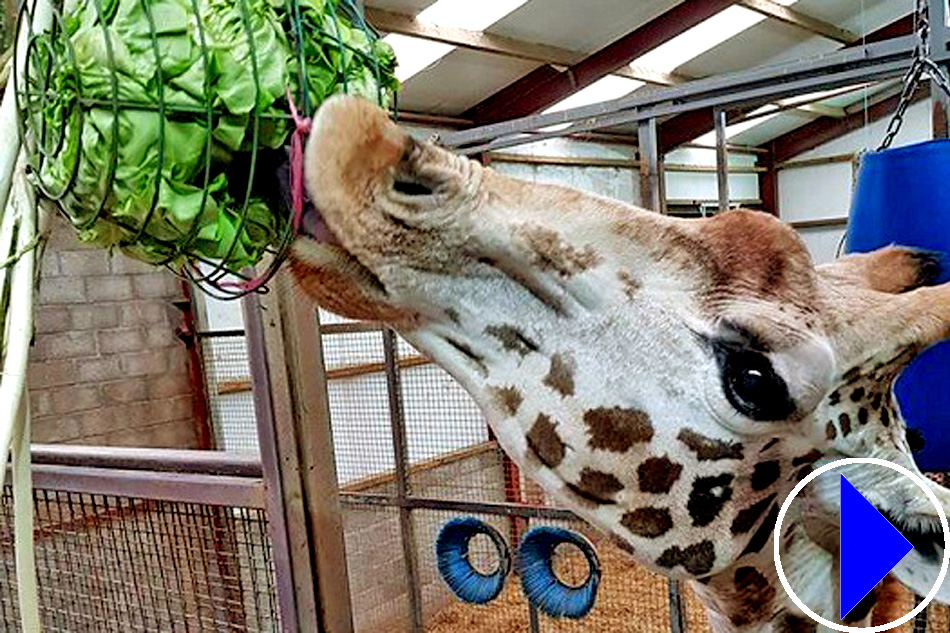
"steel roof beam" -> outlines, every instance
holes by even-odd
[[[737,0],[685,0],[635,30],[540,84],[536,82],[537,78],[529,76],[517,81],[481,102],[461,116],[481,122],[494,122],[532,114],[549,107],[600,79],[619,70],[645,53],[734,4]]]

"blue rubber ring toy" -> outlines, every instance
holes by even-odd
[[[472,604],[485,604],[496,598],[503,589],[505,580],[511,569],[511,555],[507,544],[502,536],[491,526],[475,518],[469,517],[450,520],[442,529],[436,543],[436,553],[438,569],[444,581],[459,599]],[[487,535],[494,544],[498,557],[498,567],[492,574],[484,574],[474,568],[469,560],[469,546],[471,539],[480,534]]]
[[[563,617],[579,619],[587,615],[595,604],[601,573],[600,563],[592,544],[581,535],[564,529],[544,526],[532,529],[522,540],[519,551],[519,560],[522,588],[529,601],[547,615],[556,618]],[[575,588],[562,582],[553,571],[553,557],[556,547],[563,543],[567,543],[578,547],[586,558],[589,566],[589,578],[581,585]]]

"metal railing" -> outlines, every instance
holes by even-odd
[[[281,631],[273,553],[260,461],[253,457],[218,452],[35,445],[32,450],[36,553],[40,592],[40,615],[45,631],[207,631],[277,632]],[[0,630],[17,630],[19,623],[13,555],[10,491],[6,488],[0,506]]]

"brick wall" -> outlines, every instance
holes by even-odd
[[[171,303],[182,296],[179,280],[167,271],[81,244],[66,221],[57,216],[43,260],[36,314],[36,334],[29,367],[29,377],[34,441],[128,446],[189,448],[195,445],[192,405],[194,395],[188,372],[187,347],[174,335],[182,314]]]

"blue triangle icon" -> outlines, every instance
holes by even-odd
[[[869,502],[841,474],[840,479],[841,518],[839,559],[840,565],[840,619],[844,618],[913,548],[910,542]]]

